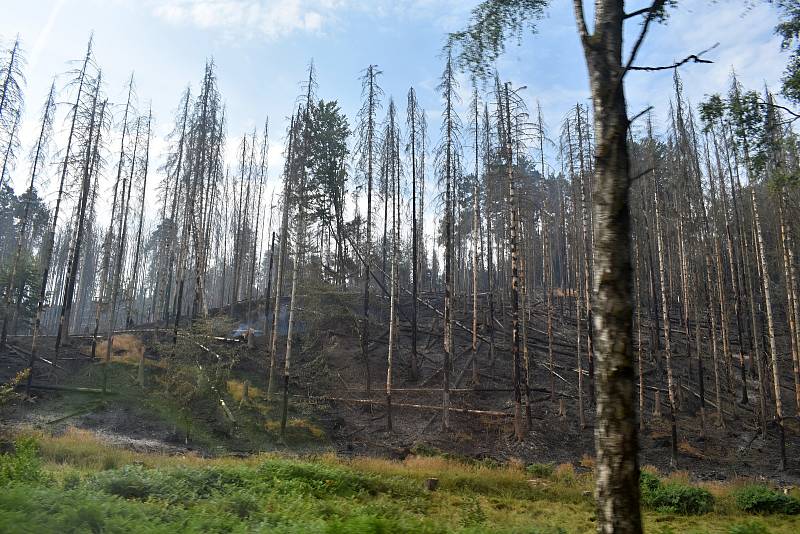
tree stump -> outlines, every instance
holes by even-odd
[[[437,490],[439,483],[439,482],[438,478],[430,478],[425,480],[425,487],[428,491],[432,492]]]

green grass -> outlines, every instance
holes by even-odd
[[[568,464],[552,468],[526,468],[520,464],[494,465],[478,462],[465,462],[440,456],[413,456],[401,462],[367,458],[346,460],[330,455],[303,458],[264,454],[243,459],[145,454],[116,448],[101,441],[88,431],[72,430],[58,437],[40,433],[18,438],[16,452],[0,455],[0,533],[136,532],[141,533],[208,532],[345,533],[550,533],[595,532],[594,504],[587,494],[592,488],[592,475],[575,473]],[[644,508],[647,532],[755,534],[800,532],[800,517],[776,514],[748,514],[735,505],[740,487],[716,486],[707,488],[714,496],[707,513],[684,514],[680,506],[662,509]],[[687,488],[698,488],[673,480],[646,479],[652,488],[683,486],[671,503],[680,502]],[[440,479],[437,492],[425,491],[423,483],[429,477]]]

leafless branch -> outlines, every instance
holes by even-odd
[[[702,56],[718,46],[720,45],[717,43],[711,47],[696,54],[692,54],[677,62],[670,65],[652,67],[650,66],[631,66],[627,67],[627,70],[642,71],[654,71],[671,70],[688,63],[694,63],[713,64],[711,60],[702,59]]]
[[[642,26],[641,31],[635,43],[630,56],[623,71],[620,75],[620,80],[629,71],[640,49],[651,23],[655,17],[655,15],[663,6],[666,0],[654,0],[653,4],[648,9],[648,13]]]
[[[652,110],[653,110],[653,106],[648,106],[648,107],[635,115],[628,121],[632,123]]]
[[[629,183],[632,183],[650,173],[654,171],[654,168],[649,168],[645,170],[630,178]]]
[[[637,10],[630,13],[628,13],[624,14],[624,19],[634,18],[634,17],[645,14],[651,12],[652,6],[651,7],[643,8]]]
[[[789,124],[800,118],[800,114],[784,106],[773,103],[760,101],[758,103],[759,106],[768,107],[772,107],[784,111],[793,117],[791,120],[784,122],[784,124]]]

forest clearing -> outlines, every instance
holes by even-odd
[[[784,0],[687,8],[683,2],[658,0],[633,8],[630,2],[598,0],[592,10],[575,0],[570,10],[545,0],[477,1],[436,31],[439,55],[420,72],[398,82],[389,65],[366,61],[344,78],[337,65],[303,57],[295,80],[263,80],[248,102],[241,67],[252,63],[248,16],[272,21],[279,2],[164,1],[142,9],[129,5],[99,7],[92,20],[123,15],[193,25],[191,35],[213,34],[214,17],[227,17],[243,34],[206,43],[228,61],[207,55],[188,86],[154,56],[163,87],[148,86],[152,73],[107,59],[101,34],[116,54],[124,43],[104,30],[81,44],[62,39],[74,58],[48,83],[41,108],[26,109],[56,51],[43,52],[56,19],[65,2],[53,4],[46,33],[28,50],[22,37],[0,40],[0,532],[701,532],[739,534],[800,532],[800,298],[795,233],[800,207],[800,140],[795,130],[800,98],[800,1]],[[529,82],[506,56],[533,49],[538,33],[569,20],[571,44],[583,73],[577,93],[557,85],[558,99]],[[647,35],[673,23],[689,33],[684,9],[710,18],[739,13],[732,24],[760,26],[758,60],[739,49],[735,34],[717,43],[682,43],[677,59],[645,52]],[[326,9],[368,9],[359,3],[298,3],[307,32]],[[426,20],[416,9],[450,9],[413,1],[404,17]],[[271,117],[261,116],[254,96],[270,98]],[[176,45],[163,45],[165,54],[196,56]],[[267,47],[294,38],[269,34]],[[321,37],[340,47],[333,26]],[[373,22],[388,17],[379,10],[363,15]],[[223,51],[243,49],[237,63]],[[20,10],[20,26],[35,20]]]

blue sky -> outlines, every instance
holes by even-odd
[[[387,97],[393,96],[404,115],[407,89],[413,84],[429,116],[432,140],[438,136],[439,99],[434,89],[442,69],[441,48],[447,32],[463,28],[476,1],[444,0],[18,0],[0,0],[0,36],[5,44],[19,32],[27,52],[26,116],[21,134],[26,152],[36,133],[36,119],[53,75],[67,71],[70,61],[81,57],[90,31],[94,31],[97,62],[103,69],[111,101],[124,104],[126,80],[134,70],[141,111],[152,101],[155,121],[154,155],[157,161],[182,90],[189,82],[196,88],[206,57],[215,57],[220,88],[227,106],[230,157],[238,135],[271,118],[271,179],[279,174],[286,115],[290,114],[311,57],[318,68],[319,97],[338,100],[352,122],[359,105],[360,92],[359,73],[371,62],[383,71],[381,82]],[[687,93],[695,104],[708,93],[725,91],[732,66],[748,87],[777,86],[786,59],[772,30],[778,17],[773,8],[762,3],[747,11],[740,1],[683,0],[666,26],[654,26],[637,63],[644,65],[664,64],[719,43],[709,56],[714,65],[688,65],[682,72]],[[531,109],[539,99],[547,122],[554,131],[569,107],[588,100],[588,82],[573,18],[571,1],[554,0],[537,36],[524,37],[519,47],[512,43],[497,65],[502,77],[528,87],[525,93]],[[631,115],[651,104],[663,120],[671,90],[671,73],[631,73],[626,81]],[[647,5],[643,2],[628,2],[630,10]],[[462,78],[464,96],[470,91],[467,77]],[[18,165],[17,184],[28,165]],[[629,46],[638,27],[630,23]]]

